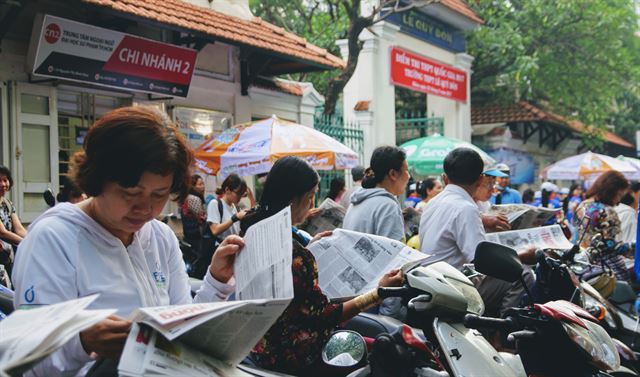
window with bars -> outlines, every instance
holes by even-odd
[[[123,96],[112,96],[105,94],[67,90],[58,90],[57,95],[58,117],[59,171],[59,181],[60,189],[62,189],[66,183],[70,160],[74,153],[82,149],[84,138],[90,126],[103,115],[109,111],[119,107],[130,105],[132,102],[132,98]]]

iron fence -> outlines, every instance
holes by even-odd
[[[317,114],[314,119],[314,128],[342,143],[357,153],[361,164],[362,164],[364,155],[364,136],[362,130],[357,122],[345,122],[342,116],[329,116],[321,114]],[[321,178],[318,194],[319,201],[324,200],[329,191],[331,181],[335,178],[341,177],[347,180],[346,172],[339,170],[331,170],[329,171],[318,171]]]
[[[436,134],[442,135],[444,131],[444,118],[432,116],[428,118],[426,112],[409,112],[407,113],[401,113],[396,115],[396,144],[401,145],[407,141]]]

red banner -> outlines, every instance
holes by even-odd
[[[113,72],[151,79],[162,80],[171,83],[189,85],[197,56],[196,51],[153,41],[126,34],[102,69]]]
[[[467,74],[465,71],[442,64],[413,53],[404,50],[394,46],[391,50],[391,82],[395,85],[409,89],[448,98],[465,103],[467,102]]]

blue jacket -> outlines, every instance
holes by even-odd
[[[522,199],[520,194],[517,190],[507,187],[502,192],[502,200],[501,204],[518,204],[522,203]],[[496,201],[496,194],[493,194],[489,201],[494,205]]]

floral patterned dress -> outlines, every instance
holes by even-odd
[[[181,206],[181,216],[185,238],[200,238],[202,234],[202,227],[206,218],[206,211],[202,199],[195,195],[189,194]]]
[[[588,199],[579,204],[575,211],[574,223],[579,230],[579,238],[585,233],[583,240],[580,246],[589,250],[589,254],[593,263],[605,265],[612,269],[617,279],[624,281],[628,281],[630,277],[625,262],[625,257],[612,250],[602,247],[597,249],[591,246],[591,240],[594,235],[600,233],[604,239],[608,239],[619,241],[621,233],[621,222],[614,208],[592,199]]]
[[[342,305],[330,304],[318,285],[318,274],[316,261],[312,254],[294,236],[293,245],[293,260],[292,267],[294,291],[294,297],[287,308],[275,323],[253,349],[252,356],[256,363],[262,367],[287,373],[298,375],[320,359],[322,348],[339,322],[342,314]]]

